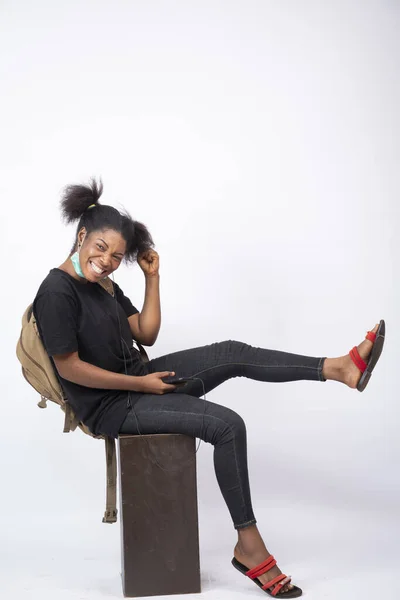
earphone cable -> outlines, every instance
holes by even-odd
[[[121,346],[123,355],[125,376],[126,374],[128,376],[127,362],[124,345],[127,349],[130,356],[131,354],[131,350],[122,336],[122,331],[118,308],[118,300],[114,289],[113,288],[117,320],[118,322],[120,339],[122,343]],[[149,454],[152,454],[151,446],[148,439],[144,436],[140,430],[138,418],[131,400],[131,391],[128,389],[128,406],[135,417],[136,425],[139,435],[145,439],[149,450]],[[204,408],[202,418],[202,427],[201,436],[204,438],[204,424],[206,408],[206,397],[204,381],[198,377],[191,377],[186,379],[201,381],[203,390],[204,402]],[[176,472],[180,469],[190,464],[197,459],[196,457],[180,466],[178,469],[166,469],[159,463],[154,454],[153,455],[154,462],[165,472]],[[201,437],[199,439],[195,454],[198,452],[201,442]],[[115,283],[114,274],[112,274],[113,283]]]

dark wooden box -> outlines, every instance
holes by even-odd
[[[125,597],[195,593],[201,592],[200,580],[195,438],[179,434],[153,434],[149,435],[121,435],[118,440],[120,499],[121,542],[123,591]]]

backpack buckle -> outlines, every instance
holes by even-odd
[[[104,516],[102,522],[105,523],[115,523],[117,520],[117,513],[118,513],[117,509],[109,509],[105,511]]]

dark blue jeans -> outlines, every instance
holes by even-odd
[[[154,359],[145,364],[148,373],[174,370],[177,376],[199,378],[169,393],[161,395],[132,393],[133,407],[121,427],[120,434],[180,433],[199,438],[214,445],[214,466],[218,483],[236,529],[256,523],[252,507],[248,475],[246,435],[245,423],[240,415],[228,408],[199,398],[230,378],[243,377],[266,382],[285,382],[299,380],[325,381],[322,372],[324,358],[315,358],[255,347],[236,341],[228,340],[196,348],[180,351]]]

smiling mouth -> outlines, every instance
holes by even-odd
[[[101,275],[105,273],[107,271],[104,269],[102,269],[95,264],[94,262],[90,261],[89,262],[89,263],[94,273],[98,274],[96,275]]]

